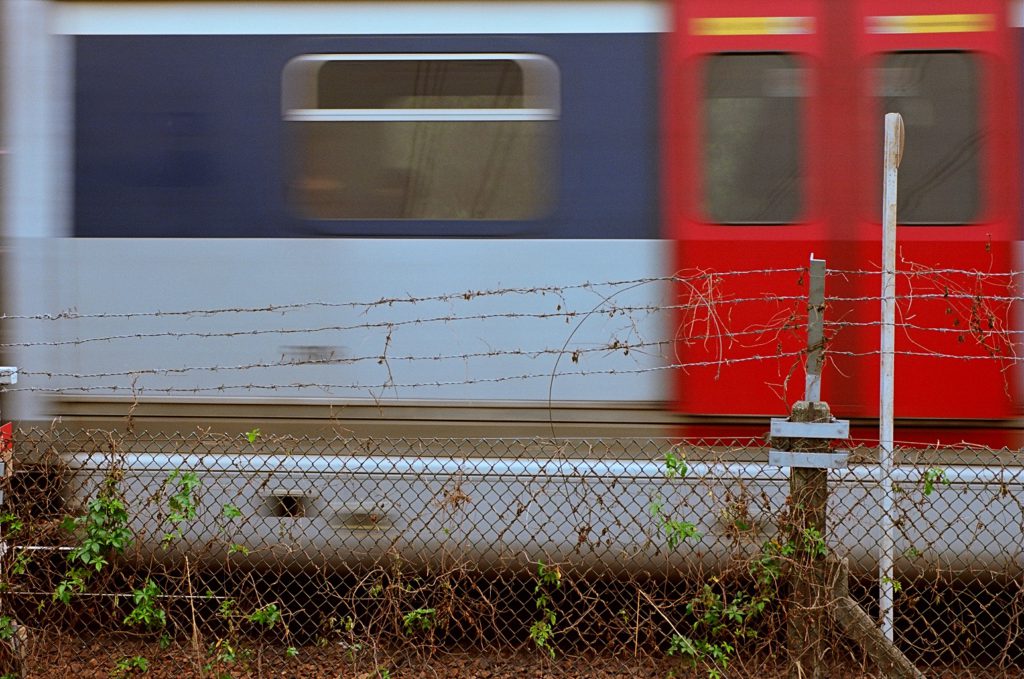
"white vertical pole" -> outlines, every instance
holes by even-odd
[[[897,113],[888,113],[885,117],[883,214],[883,250],[881,304],[881,349],[880,430],[879,437],[882,499],[881,534],[879,545],[879,605],[882,631],[891,642],[894,638],[893,619],[894,586],[893,575],[893,563],[894,559],[892,470],[893,466],[894,372],[896,265],[897,177],[903,150],[904,130],[902,117]]]

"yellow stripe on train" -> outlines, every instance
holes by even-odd
[[[814,17],[800,16],[766,16],[764,17],[717,17],[695,18],[690,21],[690,31],[692,35],[705,36],[770,35],[782,35],[809,34],[815,31]]]
[[[866,21],[866,29],[868,33],[881,34],[941,33],[954,33],[985,32],[994,30],[996,26],[995,16],[991,14],[938,14],[934,15],[907,15],[867,16]]]

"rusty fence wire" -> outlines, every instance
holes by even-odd
[[[787,471],[767,465],[767,449],[755,441],[468,439],[379,439],[197,434],[176,435],[51,429],[18,432],[6,488],[0,612],[0,650],[9,676],[30,676],[517,676],[526,671],[556,676],[781,676],[791,673],[786,629],[796,609],[791,593],[802,568],[821,560],[848,562],[850,595],[871,616],[876,614],[880,497],[875,448],[854,446],[849,469],[830,471],[826,533],[793,529]],[[896,474],[896,647],[926,676],[1021,676],[1024,672],[1024,505],[1024,467],[1007,450],[901,449]],[[859,642],[827,618],[820,661],[828,676],[881,677],[877,663]]]
[[[808,276],[807,266],[740,271],[685,270],[649,278],[540,283],[532,287],[494,287],[427,294],[383,289],[380,297],[361,301],[281,299],[254,306],[222,306],[212,290],[210,307],[153,309],[108,308],[104,299],[79,299],[73,290],[60,289],[53,303],[60,309],[12,309],[0,317],[0,350],[19,371],[19,382],[4,389],[7,399],[277,398],[412,399],[524,399],[556,401],[610,396],[649,401],[664,398],[663,386],[680,377],[693,385],[755,369],[763,384],[747,384],[763,400],[769,393],[782,411],[801,395],[795,375],[806,359]],[[1014,316],[1021,300],[1021,272],[938,269],[902,261],[897,284],[896,356],[905,362],[936,361],[1002,375],[1006,391],[1015,389],[1011,370],[1018,367],[1022,331]],[[880,271],[832,268],[827,271],[824,331],[827,369],[834,378],[862,372],[878,357]]]

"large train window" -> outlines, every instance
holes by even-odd
[[[724,224],[776,224],[796,222],[804,208],[801,138],[803,108],[802,101],[806,94],[806,72],[795,55],[779,53],[722,53],[708,56],[703,71],[703,210],[707,220]]]
[[[427,55],[392,54],[370,55],[317,55],[304,55],[289,62],[283,72],[283,115],[290,129],[289,201],[305,218],[318,219],[518,220],[542,217],[552,200],[554,126],[559,114],[559,82],[557,66],[544,56],[519,54]]]
[[[963,224],[977,221],[981,215],[981,149],[985,132],[980,126],[979,103],[979,56],[970,52],[938,51],[934,52],[903,52],[886,54],[876,80],[881,107],[879,118],[886,112],[900,112],[906,127],[906,147],[899,173],[898,212],[900,224]],[[880,201],[876,201],[876,212],[880,211]]]

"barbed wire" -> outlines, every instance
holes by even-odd
[[[234,391],[423,389],[548,379],[638,375],[711,368],[780,360],[796,370],[807,355],[802,335],[807,329],[806,267],[719,272],[691,271],[668,276],[560,285],[482,289],[431,295],[384,296],[367,302],[317,300],[276,305],[80,314],[76,311],[4,317],[0,320],[93,322],[195,317],[212,318],[223,314],[270,313],[286,317],[312,309],[356,309],[361,314],[403,306],[408,309],[397,317],[347,323],[241,328],[153,328],[70,337],[39,331],[0,344],[0,348],[22,350],[72,347],[130,341],[137,344],[117,359],[120,364],[126,356],[140,365],[96,370],[48,369],[27,357],[18,368],[27,382],[5,390],[10,392],[79,393],[138,390],[145,393],[192,394]],[[1009,308],[1021,298],[988,290],[968,292],[949,276],[985,277],[985,272],[945,268],[904,272],[910,278],[943,286],[941,292],[915,288],[897,295],[901,316],[895,324],[904,342],[895,355],[966,361],[997,361],[1005,368],[1018,362],[1015,342],[1024,332],[1009,318]],[[191,353],[227,352],[228,348],[202,349],[198,341],[275,336],[315,335],[325,333],[352,336],[345,344],[380,343],[380,348],[346,356],[344,346],[281,346],[281,359],[191,363]],[[379,364],[388,374],[379,380],[360,375],[350,381],[295,379],[294,375],[221,384],[165,384],[136,382],[139,378]],[[851,350],[844,343],[845,334],[882,326],[882,321],[852,311],[851,305],[881,302],[881,295],[849,295],[840,290],[826,299],[824,356],[859,358],[879,355],[878,350]],[[497,321],[525,325],[546,347],[508,346],[462,351],[443,350],[452,342],[471,341],[490,345],[503,334],[486,329]],[[463,371],[493,360],[486,374],[457,377],[447,374],[405,376],[391,373],[391,367],[406,364],[436,364],[440,370],[457,361]],[[419,328],[456,326],[461,323],[473,334],[428,338],[428,351],[395,350],[401,343],[423,343]],[[147,342],[166,339],[180,341],[181,365],[155,366],[151,361],[169,350],[146,350]],[[516,308],[460,313],[456,307],[478,299],[516,297]],[[903,305],[939,301],[949,305],[942,311],[911,315]],[[669,285],[638,300],[617,300],[617,296],[651,284]],[[596,317],[618,322],[618,328],[602,327],[575,337],[579,328]],[[880,271],[829,269],[828,276],[878,275]],[[95,357],[108,364],[113,358],[107,349],[83,353],[79,363]],[[773,281],[771,288],[750,295],[751,279]],[[553,294],[558,297],[553,310],[523,308],[530,298],[547,307]],[[572,291],[596,292],[598,301],[566,297]],[[554,368],[533,369],[532,360],[556,358]],[[928,336],[957,341],[956,351],[946,342],[929,347]],[[133,384],[95,384],[110,377],[132,380]],[[448,304],[449,312],[431,314],[430,304]],[[548,321],[563,325],[564,331],[538,329]],[[408,308],[425,305],[425,314],[409,316]],[[558,368],[561,358],[572,360],[573,369]],[[992,274],[1001,279],[1018,272]],[[778,275],[797,277],[781,283]],[[565,338],[562,347],[551,341]],[[622,363],[632,355],[633,365]]]
[[[351,390],[369,392],[382,390],[435,388],[549,379],[641,375],[701,368],[722,367],[789,359],[800,362],[808,356],[805,350],[702,361],[678,362],[648,367],[546,371],[488,377],[410,382],[397,381],[337,383],[302,381],[267,383],[242,383],[189,387],[164,387],[124,384],[55,387],[33,386],[0,386],[0,393],[31,393],[68,394],[92,392],[134,392],[140,394],[192,394],[240,391],[315,390],[326,392],[337,390]],[[141,370],[101,373],[66,373],[26,372],[27,375],[55,378],[89,379],[117,377],[137,378],[148,375],[181,374],[202,370],[214,372],[276,366],[257,366],[248,366]],[[1020,363],[1021,359],[1015,356],[992,354],[953,354],[936,351],[897,350],[893,354],[904,357],[944,359],[963,361],[996,361],[1003,365]],[[853,351],[832,349],[825,356],[860,358],[879,357],[880,351]]]
[[[419,296],[413,295],[384,297],[371,301],[337,302],[318,300],[244,307],[223,307],[165,311],[107,312],[81,313],[71,309],[53,313],[21,314],[0,314],[0,322],[7,320],[43,320],[47,321],[97,319],[127,319],[131,318],[209,316],[227,314],[272,313],[277,314],[314,308],[339,309],[365,309],[406,304],[421,304],[431,302],[466,302],[481,298],[500,296],[560,295],[575,290],[599,290],[603,288],[619,288],[669,282],[677,284],[697,280],[716,279],[785,273],[797,273],[807,270],[801,267],[742,270],[722,272],[699,271],[689,274],[682,272],[673,275],[598,282],[585,282],[576,284],[470,290],[443,294]]]
[[[268,391],[287,389],[350,390],[370,391],[375,390],[462,386],[568,377],[581,377],[648,374],[680,369],[723,366],[788,358],[799,359],[805,355],[804,350],[762,355],[756,355],[716,360],[688,362],[646,367],[616,369],[565,371],[543,371],[532,373],[452,380],[428,380],[417,382],[343,383],[297,382],[268,384],[248,383],[202,387],[152,387],[119,385],[54,388],[21,386],[3,387],[0,391],[11,392],[70,393],[92,391],[136,391],[140,393],[209,393],[229,391],[259,390]],[[92,375],[64,375],[84,379]],[[143,372],[130,373],[124,376],[137,376]],[[116,376],[120,374],[100,375],[96,377]]]
[[[327,332],[345,332],[361,330],[388,330],[408,326],[501,320],[538,320],[561,319],[567,322],[580,319],[589,313],[581,311],[557,311],[551,312],[502,312],[462,315],[453,314],[402,320],[390,320],[354,324],[305,327],[257,329],[226,331],[168,331],[121,334],[39,342],[14,342],[0,343],[0,348],[12,348],[42,346],[76,346],[89,343],[160,338],[195,338],[199,339],[226,338],[267,335],[313,334]],[[639,313],[648,314],[684,311],[702,308],[698,305],[666,305],[610,306],[595,313],[601,316],[613,317]],[[772,296],[744,298],[721,301],[720,306],[726,306],[757,302],[790,302],[803,300],[798,296]]]
[[[88,373],[74,373],[40,370],[22,370],[18,373],[24,376],[92,378],[120,376],[184,374],[190,372],[216,372],[300,366],[316,366],[347,365],[368,362],[428,362],[461,361],[490,358],[515,357],[538,358],[544,356],[569,356],[575,359],[590,354],[606,354],[613,352],[627,355],[631,352],[661,349],[674,345],[678,340],[634,341],[615,339],[604,345],[592,347],[524,349],[520,348],[500,349],[478,352],[420,355],[401,355],[378,353],[350,357],[342,356],[323,358],[289,358],[271,362],[258,362],[235,365],[189,366]],[[730,338],[764,336],[768,330],[761,328],[729,333]],[[806,328],[805,324],[788,322],[769,330],[778,331],[798,331]],[[696,342],[711,339],[719,339],[718,335],[705,334],[687,337],[687,341]],[[45,344],[34,344],[28,346],[50,346]]]
[[[978,293],[906,293],[894,295],[893,298],[898,301],[913,301],[917,300],[926,301],[938,300],[945,301],[957,301],[966,300],[971,301],[980,300],[997,303],[1013,303],[1024,302],[1024,297],[989,294],[985,295]],[[829,303],[844,302],[867,302],[876,303],[882,300],[882,295],[867,295],[855,296],[829,295]]]
[[[456,354],[428,355],[398,355],[376,354],[353,357],[337,357],[318,359],[302,359],[252,363],[229,366],[187,366],[171,368],[152,368],[111,372],[75,373],[48,371],[19,371],[19,375],[47,377],[97,378],[123,376],[184,374],[190,372],[217,372],[301,366],[318,366],[347,365],[368,362],[427,362],[460,361],[489,358],[515,357],[538,358],[542,356],[564,355],[579,356],[595,353],[622,352],[626,353],[655,348],[660,349],[671,344],[665,340],[653,342],[613,342],[606,346],[574,349],[570,351],[559,348],[493,350],[484,352],[472,352]]]
[[[908,265],[914,267],[910,269],[896,267],[895,274],[899,277],[924,277],[955,274],[973,278],[1016,278],[1024,275],[1024,270],[996,271],[989,271],[977,269],[967,269],[936,267],[927,267],[903,261],[903,265]],[[829,267],[826,272],[826,276],[879,276],[882,272],[881,268],[875,269],[846,269]]]

